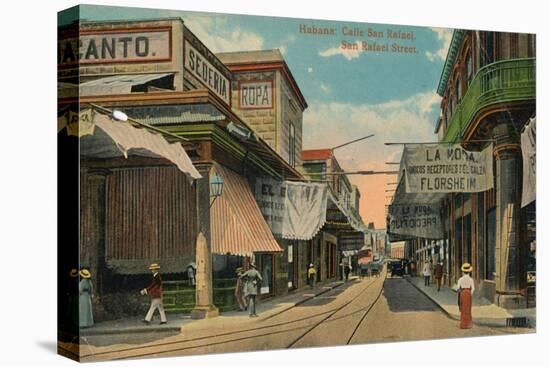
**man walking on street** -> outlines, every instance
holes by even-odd
[[[443,273],[443,265],[441,261],[440,261],[435,265],[434,272],[434,276],[437,286],[437,291],[439,292],[440,290]]]
[[[243,277],[244,277],[246,281],[245,288],[245,296],[248,300],[249,317],[257,317],[256,310],[256,298],[258,293],[258,289],[260,284],[263,280],[261,274],[257,270],[255,264],[250,264],[250,269],[244,273]]]
[[[144,295],[149,295],[151,299],[151,304],[143,322],[150,324],[152,318],[155,310],[158,309],[160,314],[161,320],[160,324],[166,324],[167,322],[162,301],[163,291],[162,279],[158,271],[160,268],[159,264],[153,263],[149,267],[153,275],[153,280],[151,284],[146,288],[142,289],[141,294]]]
[[[423,271],[423,272],[425,287],[429,287],[430,283],[430,278],[432,274],[432,270],[429,261],[426,260],[424,264]]]

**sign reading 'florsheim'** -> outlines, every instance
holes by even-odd
[[[440,193],[463,192],[481,192],[493,188],[493,170],[492,145],[479,152],[470,151],[466,150],[458,144],[453,145],[433,144],[408,144],[404,148],[402,167],[405,171],[407,193]]]

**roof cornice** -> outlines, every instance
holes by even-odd
[[[464,38],[466,30],[458,29],[454,29],[452,39],[449,48],[444,65],[440,78],[439,84],[437,89],[437,93],[442,97],[445,93],[445,92],[452,69],[456,61],[460,47]]]

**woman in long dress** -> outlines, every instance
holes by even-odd
[[[469,329],[473,327],[472,314],[472,296],[475,289],[474,283],[472,279],[469,274],[472,272],[472,266],[468,263],[464,263],[461,268],[463,275],[457,282],[459,297],[460,323],[459,325],[461,329]]]
[[[81,279],[79,283],[79,326],[82,328],[91,327],[94,323],[93,318],[91,298],[93,297],[93,289],[91,279],[91,273],[86,269],[80,270],[80,275]]]

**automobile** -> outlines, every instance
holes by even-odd
[[[388,263],[389,267],[388,271],[389,270],[392,277],[394,276],[398,276],[403,277],[403,266],[401,261],[399,260],[392,260]]]

